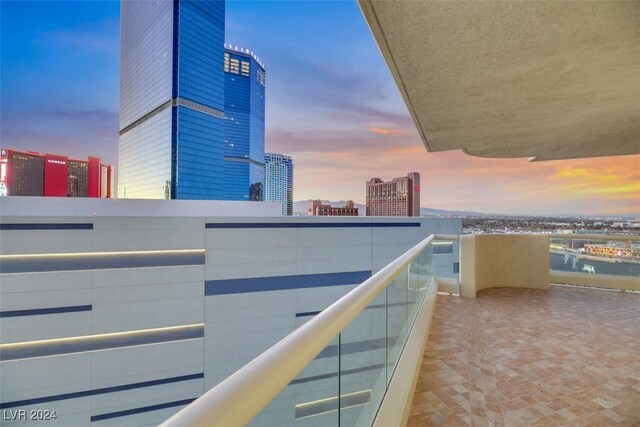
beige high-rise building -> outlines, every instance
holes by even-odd
[[[417,172],[410,172],[407,176],[403,177],[394,178],[390,181],[383,181],[379,178],[373,178],[367,182],[366,195],[366,216],[420,216],[420,174]]]
[[[346,201],[345,205],[342,207],[336,207],[329,205],[323,204],[321,200],[312,200],[309,202],[308,215],[311,216],[359,216],[359,208],[355,207],[354,202],[350,200]]]

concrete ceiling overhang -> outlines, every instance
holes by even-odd
[[[595,1],[379,1],[357,0],[428,150],[435,151],[462,149],[475,156],[504,158],[525,157],[546,160],[634,154],[640,153],[640,1],[615,2]]]

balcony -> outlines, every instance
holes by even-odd
[[[120,425],[150,425],[166,421],[168,425],[403,425],[408,422],[456,424],[453,415],[476,424],[497,420],[511,426],[543,413],[542,423],[555,421],[542,404],[579,424],[598,415],[636,425],[628,403],[638,401],[638,308],[640,291],[637,237],[570,235],[461,235],[458,220],[422,218],[315,218],[172,216],[160,211],[156,216],[132,216],[139,207],[136,201],[73,201],[73,209],[99,213],[95,216],[27,215],[37,201],[19,198],[2,200],[0,272],[0,330],[1,410],[55,409],[61,425],[81,425],[109,420]],[[584,288],[557,288],[549,283],[570,283]],[[574,392],[590,398],[577,403],[569,399]],[[219,205],[205,202],[202,210],[210,213]],[[196,215],[199,202],[190,205],[189,215]],[[439,338],[450,339],[454,347],[439,344]],[[585,288],[592,285],[615,289],[607,291]],[[449,306],[454,317],[441,319]],[[488,377],[494,389],[483,387]]]
[[[253,421],[254,425],[509,425],[638,425],[637,403],[640,398],[640,296],[634,292],[640,290],[640,283],[633,270],[624,264],[620,274],[559,273],[550,269],[549,235],[466,235],[460,237],[460,280],[434,277],[433,255],[440,244],[451,244],[458,236],[431,236],[425,239],[168,420],[164,425],[242,425]],[[617,291],[550,285],[551,280],[566,277],[574,284],[591,286],[595,279]],[[640,238],[604,236],[561,236],[570,240],[619,240],[631,248]],[[351,346],[379,342],[354,352]],[[312,377],[323,381],[306,383]]]

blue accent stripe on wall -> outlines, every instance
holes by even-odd
[[[24,223],[20,224],[10,223],[6,223],[4,224],[0,224],[0,230],[93,230],[93,224],[89,223]]]
[[[398,227],[421,227],[420,222],[372,222],[368,223],[364,222],[329,222],[307,223],[301,223],[290,222],[286,223],[206,223],[206,228],[211,229],[223,229],[238,228],[243,229],[266,228],[361,228]]]
[[[31,316],[52,314],[67,313],[75,312],[92,311],[92,305],[82,305],[81,306],[77,306],[55,307],[34,309],[14,310],[4,311],[0,312],[0,318],[14,317]]]
[[[356,284],[360,284],[371,276],[371,271],[356,271],[354,272],[331,273],[287,276],[236,279],[210,280],[205,282],[205,296],[230,294],[256,292],[282,290],[298,289]]]
[[[166,384],[204,378],[204,373],[198,373],[187,375],[160,379],[142,382],[89,390],[63,394],[42,397],[16,401],[0,403],[0,409],[6,409],[16,407],[20,407],[63,400],[72,399],[110,393],[134,389],[149,387]]]
[[[191,399],[187,399],[149,406],[137,408],[121,411],[109,413],[93,416],[91,418],[91,422],[99,421],[114,418],[126,416],[140,413],[149,412],[172,407],[186,405],[197,399],[192,397]]]
[[[322,311],[310,311],[308,312],[303,312],[297,313],[296,312],[295,317],[303,317],[314,316],[320,313]]]

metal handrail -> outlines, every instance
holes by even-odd
[[[397,277],[404,268],[417,258],[424,249],[434,240],[459,240],[457,235],[430,235],[318,314],[312,319],[305,323],[190,404],[161,424],[162,427],[190,426],[229,426],[246,425],[256,416],[345,328]]]

